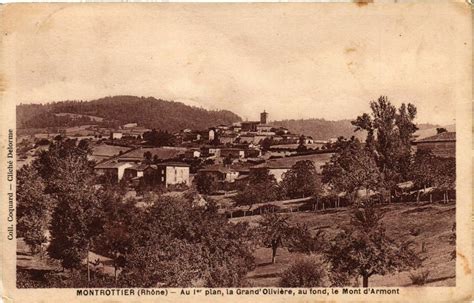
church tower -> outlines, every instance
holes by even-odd
[[[263,124],[267,124],[268,113],[264,110],[261,114],[260,112],[260,123]]]

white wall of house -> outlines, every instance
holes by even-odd
[[[123,137],[123,133],[118,132],[114,132],[113,134],[112,132],[112,139],[121,139]]]
[[[131,163],[124,163],[117,167],[118,172],[117,173],[118,181],[119,181],[123,178],[124,174],[126,168],[132,167],[134,165]]]
[[[189,167],[171,166],[167,166],[166,169],[166,175],[165,180],[166,178],[166,186],[176,184],[183,184],[189,185]]]
[[[211,129],[210,131],[209,129],[209,135],[208,133],[209,141],[210,141],[214,140],[215,136],[215,131]]]

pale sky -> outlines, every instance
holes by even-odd
[[[418,107],[418,122],[454,124],[456,96],[452,88],[469,75],[465,65],[470,62],[471,40],[464,30],[470,27],[469,9],[463,4],[388,5],[320,4],[229,4],[95,5],[37,5],[5,8],[7,31],[2,34],[7,70],[3,85],[17,103],[35,103],[66,100],[88,100],[115,95],[151,96],[211,109],[229,109],[245,119],[258,119],[258,113],[264,109],[270,113],[270,120],[308,118],[351,119],[368,109],[368,102],[386,94],[393,103],[412,102]]]

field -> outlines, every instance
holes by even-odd
[[[444,205],[438,204],[412,204],[395,204],[382,208],[386,211],[383,221],[388,235],[397,240],[413,240],[415,244],[415,250],[420,253],[422,242],[426,243],[427,252],[420,255],[427,258],[421,266],[430,271],[427,286],[455,286],[455,260],[451,260],[450,255],[454,247],[448,243],[452,227],[455,220],[455,204]],[[299,256],[297,254],[289,253],[287,249],[278,249],[276,264],[271,264],[271,250],[267,248],[259,248],[255,253],[257,268],[248,274],[248,279],[251,284],[257,286],[278,286],[280,274]],[[329,209],[325,211],[292,213],[288,214],[291,223],[306,223],[312,230],[323,229],[330,239],[341,227],[349,223],[349,211],[345,208],[340,209]],[[369,279],[369,286],[411,286],[411,282],[408,271],[392,275],[380,276],[374,276]],[[261,216],[251,216],[232,219],[233,222],[246,221],[252,223],[257,223]],[[419,234],[413,231],[419,228]]]

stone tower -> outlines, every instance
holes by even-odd
[[[260,112],[260,123],[263,124],[267,124],[268,113],[264,110],[261,114]]]

